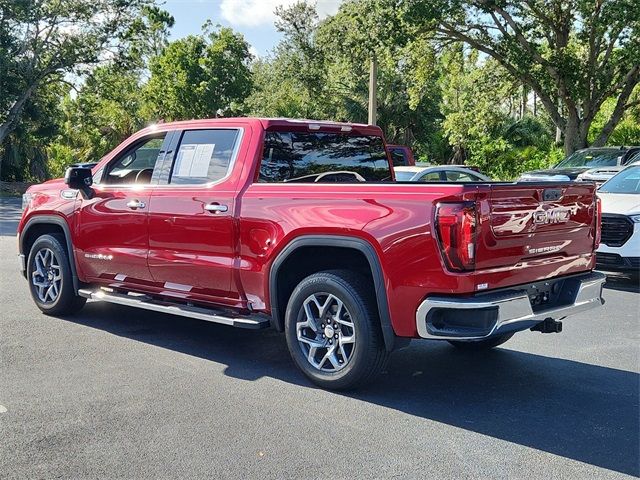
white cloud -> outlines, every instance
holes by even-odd
[[[286,6],[293,5],[297,0],[222,0],[220,7],[222,18],[229,22],[232,26],[255,26],[273,24],[276,18],[275,13],[276,7],[281,5]],[[320,18],[335,14],[343,0],[317,0],[316,7]]]
[[[260,53],[257,48],[252,45],[250,45],[249,48],[249,52],[252,56],[253,54],[254,59],[258,59],[261,56]]]

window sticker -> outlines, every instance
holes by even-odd
[[[183,177],[207,177],[210,162],[215,148],[215,144],[183,144],[180,148],[174,171],[174,176]]]

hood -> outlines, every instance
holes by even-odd
[[[42,191],[54,189],[59,188],[61,189],[66,187],[65,183],[64,178],[57,178],[53,179],[37,184],[32,185],[26,190],[32,193],[36,191]]]
[[[527,173],[527,175],[534,176],[548,176],[563,175],[569,177],[570,180],[575,180],[578,175],[594,167],[572,167],[570,168],[546,169],[542,170],[538,170],[532,171]]]
[[[620,214],[625,215],[640,214],[640,194],[619,194],[598,192],[598,196],[601,200],[602,208],[602,213]]]
[[[621,166],[615,167],[607,167],[593,168],[586,171],[579,175],[576,180],[581,181],[592,181],[599,182],[600,184],[606,181],[621,171],[625,167]]]

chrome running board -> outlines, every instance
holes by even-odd
[[[255,314],[248,316],[230,316],[228,312],[217,310],[163,301],[154,299],[148,295],[132,292],[127,294],[108,291],[101,289],[94,291],[87,289],[78,289],[79,296],[92,300],[112,303],[169,314],[192,318],[235,327],[250,329],[262,329],[270,326],[270,318],[263,314]]]

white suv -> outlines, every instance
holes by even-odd
[[[622,271],[633,273],[637,275],[640,273],[640,165],[634,165],[626,168],[614,176],[600,187],[598,194],[602,202],[602,237],[600,246],[597,251],[597,257],[598,267],[605,270]]]

